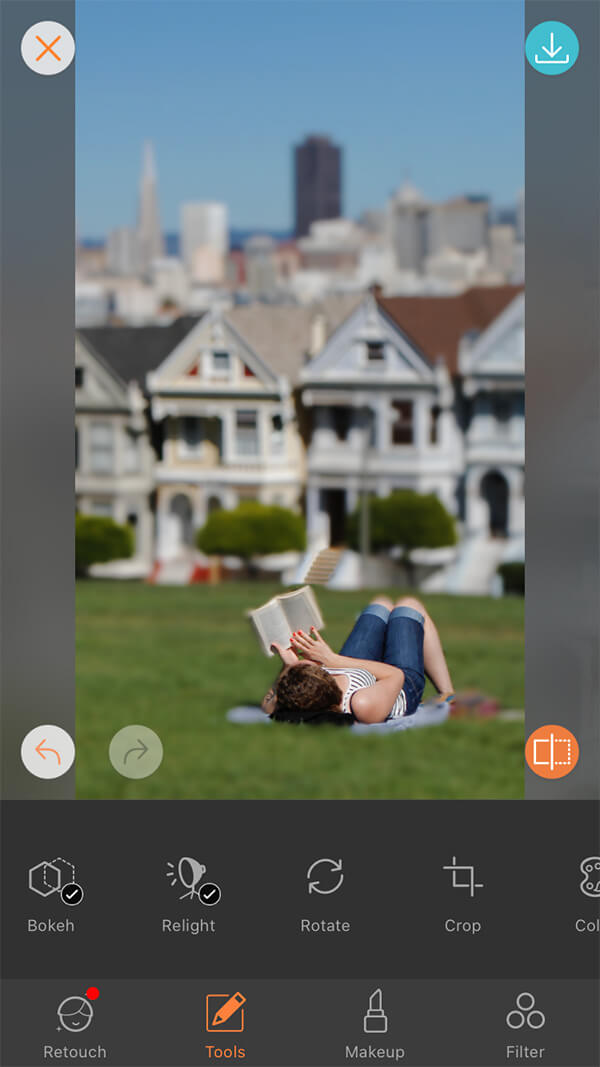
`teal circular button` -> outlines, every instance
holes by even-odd
[[[557,21],[547,21],[539,24],[531,30],[527,37],[525,50],[527,59],[532,67],[540,73],[548,75],[556,75],[564,73],[573,66],[579,56],[579,42],[576,34],[567,24]]]

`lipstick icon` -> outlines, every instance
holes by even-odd
[[[381,989],[377,989],[369,996],[369,1005],[367,1013],[364,1017],[363,1024],[364,1033],[387,1033],[388,1027],[388,1019],[383,1009]]]

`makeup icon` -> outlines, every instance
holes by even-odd
[[[388,1027],[388,1019],[383,1009],[382,990],[378,988],[370,995],[368,1011],[363,1020],[363,1028],[365,1033],[387,1033]]]

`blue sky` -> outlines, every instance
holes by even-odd
[[[155,143],[163,229],[177,230],[179,203],[189,199],[220,199],[228,202],[232,225],[288,229],[292,219],[291,146],[309,132],[329,133],[344,149],[344,210],[353,217],[366,208],[380,206],[407,175],[432,199],[468,192],[487,192],[500,206],[512,203],[523,180],[523,5],[519,0],[179,0],[77,0],[77,221],[81,236],[103,236],[111,227],[135,221],[142,143],[147,137]]]

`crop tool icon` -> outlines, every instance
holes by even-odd
[[[452,872],[452,887],[456,889],[468,889],[470,897],[474,897],[477,889],[483,888],[483,883],[477,883],[475,880],[475,867],[471,865],[459,865],[455,856],[452,858],[452,864],[444,866],[443,869]]]

